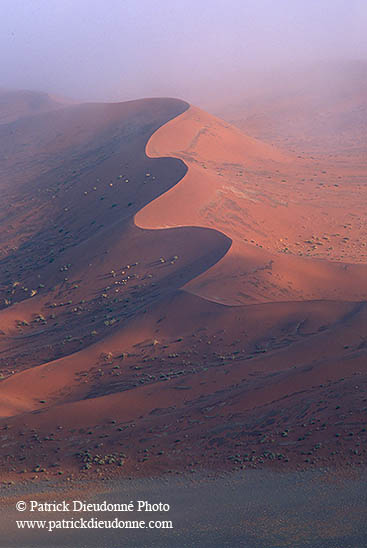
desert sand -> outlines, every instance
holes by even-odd
[[[0,183],[4,198],[0,206],[0,373],[0,464],[3,484],[26,482],[132,477],[210,469],[226,471],[269,468],[279,471],[360,468],[366,464],[366,286],[366,165],[320,157],[305,157],[245,135],[240,129],[178,99],[148,99],[117,104],[65,105],[39,113],[3,117],[0,127],[1,154]]]

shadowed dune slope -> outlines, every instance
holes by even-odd
[[[19,171],[22,179],[12,186],[5,176],[0,180],[12,198],[3,205],[3,241],[1,265],[0,357],[3,377],[38,364],[51,362],[90,346],[99,341],[138,314],[146,313],[147,307],[164,296],[176,290],[219,260],[230,246],[230,240],[217,231],[197,227],[158,231],[144,231],[136,227],[132,220],[136,211],[176,183],[185,173],[187,168],[183,162],[172,158],[150,159],[145,156],[145,145],[151,134],[161,125],[187,108],[187,104],[179,100],[153,99],[113,105],[77,105],[30,119],[26,118],[8,125],[2,136],[3,146],[14,153],[8,159]],[[11,379],[15,381],[17,396],[8,398],[5,380],[1,386],[3,390],[2,408],[5,415],[32,408],[16,374]],[[37,152],[35,159],[24,146],[27,142]],[[55,381],[49,385],[49,390],[57,392],[59,384]],[[38,176],[26,169],[27,165],[33,166]],[[35,384],[40,377],[37,373],[30,377]],[[32,402],[35,394],[29,394]]]

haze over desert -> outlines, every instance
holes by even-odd
[[[170,511],[156,510],[154,520],[172,519],[174,531],[113,533],[52,532],[54,546],[133,546],[362,547],[366,541],[365,525],[367,373],[367,234],[366,91],[367,57],[357,19],[367,14],[358,0],[347,13],[339,0],[330,18],[314,3],[285,4],[277,14],[266,0],[258,4],[232,2],[228,13],[219,0],[181,27],[183,6],[152,8],[149,2],[111,2],[110,11],[102,13],[98,0],[89,4],[90,21],[76,29],[87,3],[78,0],[71,20],[70,2],[26,6],[18,2],[4,14],[10,40],[14,40],[0,86],[0,465],[3,523],[0,546],[50,546],[46,531],[33,532],[16,521],[37,519],[30,502],[78,500],[140,500],[167,503]],[[51,40],[48,25],[25,26],[26,14],[62,30],[71,22],[67,50]],[[51,45],[45,60],[44,90],[33,84],[42,82],[35,31],[40,28]],[[35,45],[30,60],[32,77],[10,66],[28,42]],[[98,64],[103,52],[121,60],[114,70],[127,81],[119,86],[109,56],[103,70]],[[10,34],[17,13],[26,37]],[[297,29],[305,36],[313,28],[315,45],[302,44]],[[294,48],[293,58],[277,31],[283,29]],[[131,44],[131,57],[124,46],[141,32],[146,41]],[[76,53],[67,72],[63,67],[72,44]],[[217,57],[207,52],[217,29]],[[329,34],[323,35],[313,17],[321,17]],[[58,56],[60,69],[52,73],[49,62]],[[353,27],[356,40],[344,44]],[[334,29],[340,29],[340,44],[335,44]],[[198,47],[198,33],[209,42]],[[197,47],[197,61],[188,54]],[[248,60],[244,60],[246,29]],[[25,503],[23,515],[15,503]],[[154,59],[156,78],[150,73]]]

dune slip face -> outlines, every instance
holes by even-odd
[[[301,160],[244,135],[236,128],[194,107],[190,107],[186,112],[158,130],[147,144],[147,154],[153,157],[168,155],[181,158],[190,168],[180,183],[139,211],[135,217],[135,223],[143,228],[157,228],[192,225],[218,229],[227,235],[233,242],[228,254],[213,268],[188,284],[186,289],[208,299],[226,304],[248,304],[258,302],[325,299],[332,300],[353,300],[366,299],[366,226],[363,221],[364,215],[360,204],[352,211],[360,211],[359,216],[340,207],[341,183],[336,169],[329,174],[313,161]],[[329,180],[327,185],[314,178],[319,170],[320,178]]]
[[[366,402],[366,251],[363,240],[366,229],[357,207],[353,219],[339,201],[348,192],[339,178],[337,166],[326,174],[321,160],[300,159],[249,137],[228,124],[178,99],[149,99],[117,104],[66,105],[35,114],[7,118],[0,126],[1,151],[0,186],[6,198],[0,208],[0,301],[0,396],[1,468],[4,478],[27,479],[70,477],[131,476],[200,468],[357,466],[365,462],[363,412]]]

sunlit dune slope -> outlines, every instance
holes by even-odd
[[[274,148],[246,136],[235,128],[192,106],[183,114],[158,130],[149,141],[146,152],[152,157],[173,156],[182,159],[190,169],[178,185],[143,208],[135,217],[136,224],[143,228],[157,228],[192,225],[216,228],[232,239],[233,243],[229,252],[218,265],[186,285],[187,290],[215,301],[230,304],[292,300],[327,299],[355,300],[366,298],[366,265],[345,264],[351,262],[366,262],[365,227],[361,202],[355,209],[360,215],[354,213],[350,223],[348,209],[341,209],[339,199],[347,193],[335,170],[329,174],[313,163],[282,154]],[[349,196],[353,205],[357,196]],[[321,179],[329,182],[320,184]]]

